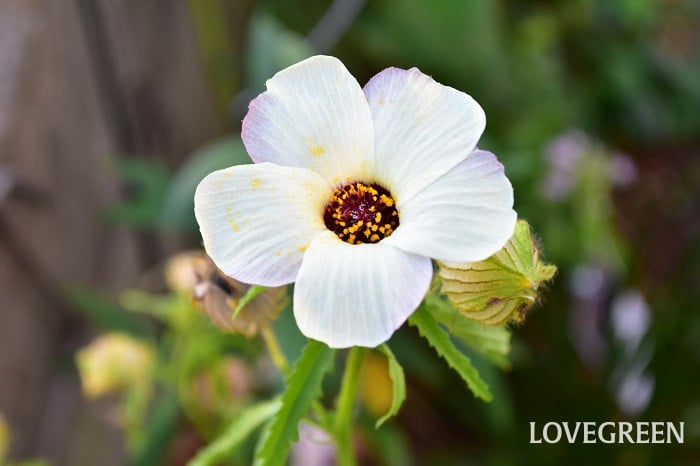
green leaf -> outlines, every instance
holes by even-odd
[[[210,143],[194,152],[188,162],[180,168],[173,178],[167,189],[160,214],[160,224],[164,227],[179,230],[197,232],[197,225],[194,215],[194,195],[197,185],[205,176],[214,171],[232,166],[251,163],[240,138],[236,136],[223,139]]]
[[[237,305],[232,314],[231,320],[235,319],[237,316],[250,301],[251,301],[266,289],[266,287],[257,285],[252,285],[240,299]]]
[[[468,317],[488,325],[498,325],[512,321],[520,322],[524,319],[525,313],[537,300],[539,286],[552,278],[556,271],[556,266],[541,262],[539,258],[540,252],[532,237],[529,224],[523,220],[519,220],[512,236],[501,250],[484,261],[460,264],[448,264],[440,263],[439,275],[442,281],[441,292],[447,296],[454,306]]]
[[[149,336],[149,329],[146,324],[134,316],[128,313],[109,297],[100,291],[81,285],[76,284],[69,287],[66,291],[69,301],[74,304],[75,308],[92,323],[104,331],[119,331],[124,332],[136,337],[143,338]]]
[[[281,397],[281,408],[272,420],[265,428],[256,452],[254,466],[283,466],[286,462],[287,455],[292,442],[298,440],[298,425],[303,416],[308,412],[312,404],[321,395],[321,383],[326,373],[331,369],[334,358],[335,351],[324,344],[314,340],[310,340],[286,380],[286,388]]]
[[[425,300],[425,306],[433,317],[448,329],[450,333],[463,341],[472,348],[485,356],[496,365],[503,368],[510,368],[510,363],[507,357],[511,348],[510,342],[511,334],[505,325],[494,326],[481,324],[480,322],[470,319],[461,313],[447,301],[433,294],[429,294]]]
[[[214,466],[225,462],[248,436],[280,409],[281,403],[279,399],[259,403],[247,408],[234,419],[223,433],[210,444],[198,452],[196,456],[191,460],[188,466]]]
[[[106,212],[108,220],[114,223],[137,227],[154,228],[158,226],[158,221],[170,179],[170,173],[162,166],[152,161],[132,156],[122,156],[116,159],[116,169],[120,177],[127,187],[127,198],[111,208]]]
[[[455,347],[450,338],[449,334],[443,330],[424,305],[421,305],[417,311],[410,317],[409,323],[417,328],[419,332],[433,347],[437,352],[462,378],[476,396],[486,401],[492,401],[492,396],[487,385],[481,378],[469,359]]]
[[[315,53],[313,49],[303,37],[287,29],[270,16],[262,15],[257,15],[252,18],[248,42],[249,48],[247,52],[248,60],[246,68],[248,84],[256,90],[261,90],[264,83],[278,71],[311,56]]]
[[[393,390],[392,403],[388,412],[376,422],[375,428],[378,428],[391,417],[397,414],[406,397],[406,388],[404,372],[402,367],[399,363],[390,349],[387,344],[383,344],[378,347],[378,350],[386,356],[389,366],[389,375],[392,381]]]
[[[134,289],[127,289],[120,294],[119,300],[124,309],[130,312],[144,314],[152,316],[164,321],[166,321],[171,317],[173,308],[180,297],[168,294],[154,294]]]
[[[176,431],[180,418],[180,409],[178,400],[174,393],[168,393],[161,396],[151,415],[148,423],[146,427],[144,449],[133,462],[133,466],[150,466],[158,464],[162,464],[162,460],[167,452],[171,440]]]
[[[368,443],[372,452],[376,454],[378,463],[387,466],[413,466],[415,462],[414,452],[403,429],[396,425],[389,424],[385,425],[380,429],[372,429],[366,419],[361,419],[363,436]]]

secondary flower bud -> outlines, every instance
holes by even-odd
[[[249,338],[254,337],[262,326],[273,322],[288,303],[286,287],[275,287],[267,288],[255,297],[232,319],[234,311],[250,286],[235,280],[222,274],[207,255],[202,252],[196,251],[178,254],[169,260],[165,268],[166,279],[171,289],[192,296],[196,304],[212,321],[215,325],[225,332],[241,334]]]
[[[537,300],[540,287],[554,276],[557,267],[540,261],[540,252],[532,237],[529,224],[523,220],[518,220],[514,233],[503,249],[487,259],[479,262],[457,264],[453,263],[440,263],[439,275],[442,281],[441,292],[446,295],[453,305],[467,317],[489,325],[496,325],[512,322],[522,322],[526,312]]]

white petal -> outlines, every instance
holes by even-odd
[[[315,56],[282,70],[267,82],[267,90],[251,102],[242,127],[242,139],[251,158],[256,162],[271,162],[281,165],[308,168],[318,173],[333,185],[366,178],[369,171],[369,160],[373,152],[374,136],[370,111],[361,88],[355,79],[338,59],[325,56]]]
[[[375,167],[377,179],[387,187],[398,202],[404,202],[465,159],[474,149],[485,127],[485,114],[477,102],[467,94],[438,83],[415,68],[408,70],[389,68],[374,76],[366,85],[364,89],[372,113],[375,135]]]
[[[335,348],[355,346],[374,347],[388,340],[395,330],[402,325],[418,306],[427,292],[432,276],[432,265],[429,258],[411,254],[381,243],[354,245],[341,241],[334,233],[327,231],[317,238],[306,253],[295,285],[294,298],[294,312],[297,323],[303,334],[310,338],[319,340]]]
[[[473,153],[463,162],[402,205],[398,205],[400,225],[393,234],[382,241],[410,252],[449,262],[470,262],[479,261],[487,258],[502,248],[513,233],[517,216],[513,208],[513,192],[511,184],[504,174],[504,169],[493,154],[479,150]]]
[[[330,194],[331,187],[317,174],[308,170],[263,163],[263,164],[235,166],[209,174],[198,186],[195,195],[195,212],[206,251],[223,273],[241,282],[267,286],[277,286],[293,282],[298,272],[304,252],[318,235],[326,230],[322,217],[325,204]]]

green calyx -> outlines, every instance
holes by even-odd
[[[556,272],[556,266],[542,262],[540,258],[540,251],[532,237],[530,226],[525,220],[518,220],[514,233],[502,250],[487,259],[479,262],[459,264],[451,264],[439,263],[439,276],[442,282],[441,292],[446,295],[455,308],[467,317],[488,325],[497,325],[513,322],[523,322],[526,312],[538,301],[540,287],[552,278]]]

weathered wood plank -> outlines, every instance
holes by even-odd
[[[47,398],[53,380],[57,358],[65,347],[65,307],[49,297],[60,296],[61,287],[71,282],[86,282],[113,289],[124,286],[138,270],[133,238],[127,232],[108,230],[100,220],[103,209],[118,198],[119,187],[110,169],[110,158],[114,145],[98,101],[96,85],[79,25],[78,13],[71,2],[8,0],[0,3],[0,62],[4,63],[0,85],[2,125],[0,129],[0,163],[43,194],[41,202],[30,202],[11,196],[0,206],[6,241],[0,247],[0,307],[3,319],[0,331],[0,408],[10,422],[14,435],[12,455],[23,457],[60,448],[71,431],[42,432]]]
[[[109,45],[118,87],[116,91],[123,100],[133,141],[119,141],[128,149],[167,161],[171,166],[176,165],[194,149],[227,129],[226,121],[217,109],[198,50],[185,2],[173,2],[169,0],[126,0],[117,2],[112,0],[95,0],[95,11],[102,16],[106,41]]]

